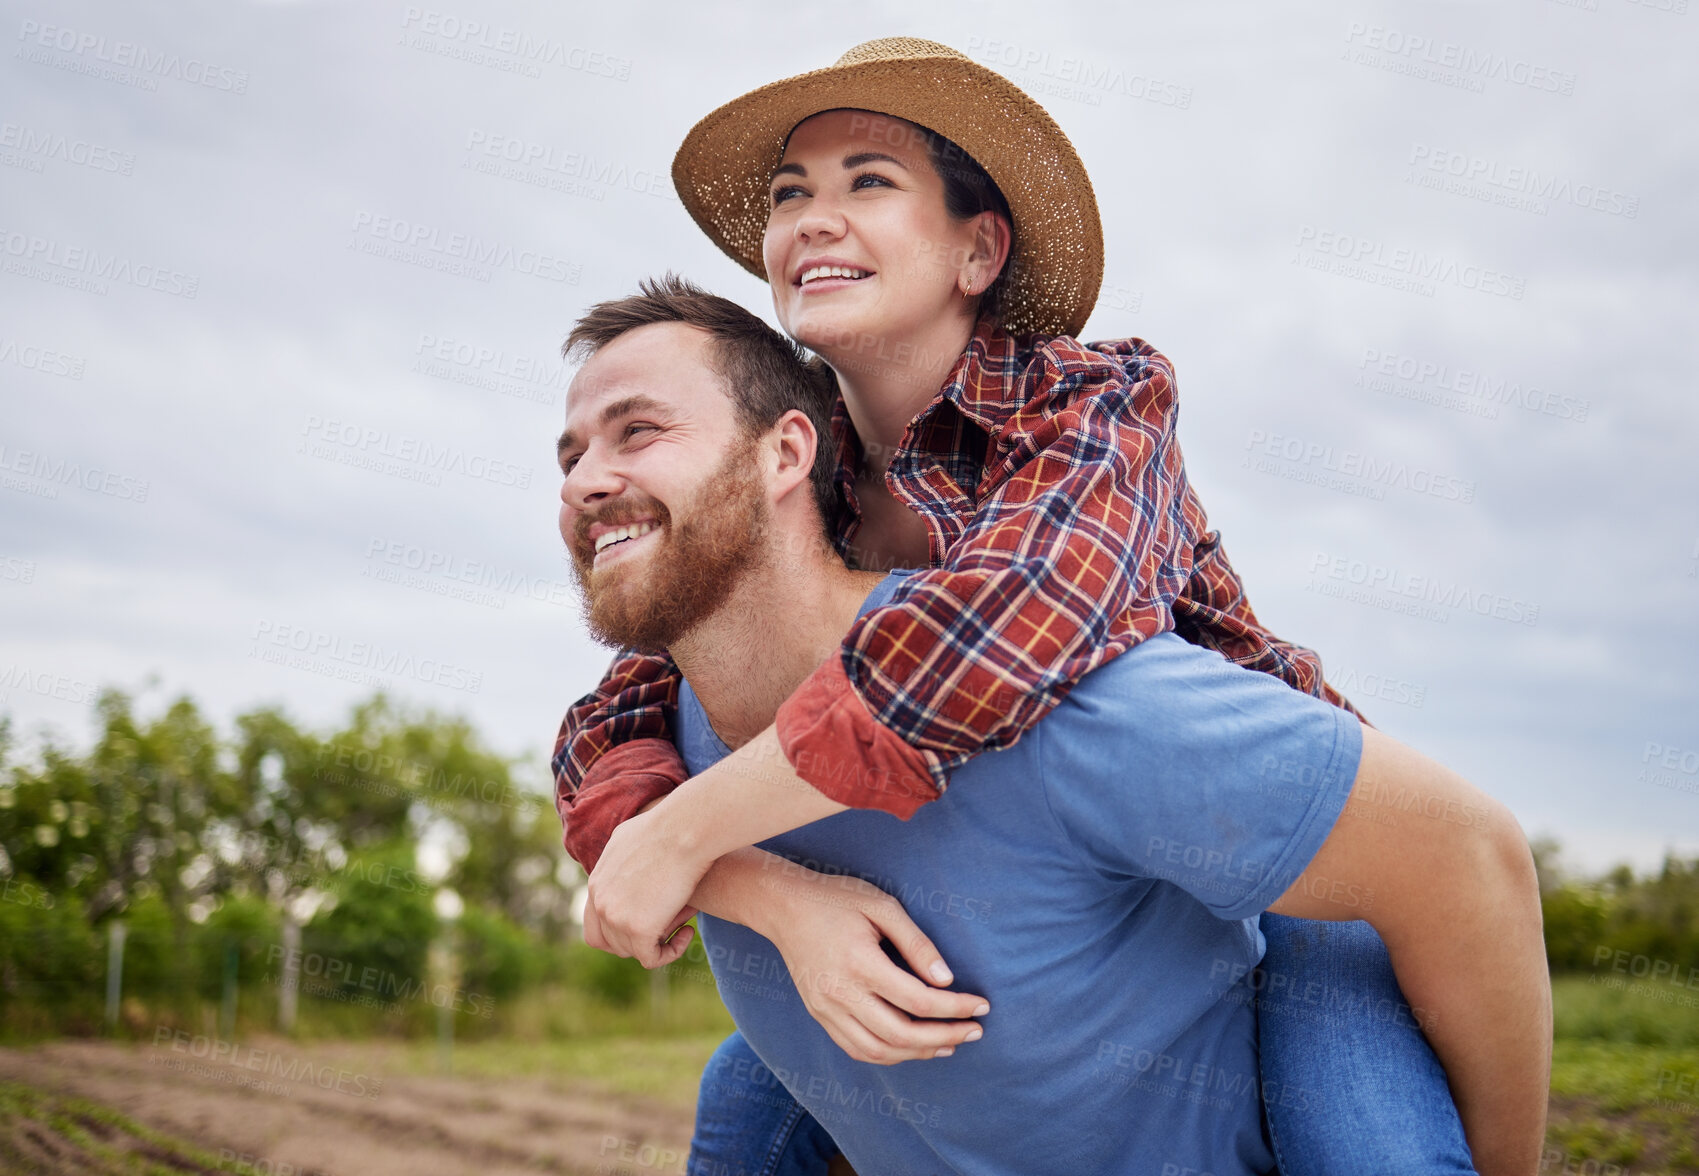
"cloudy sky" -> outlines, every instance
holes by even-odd
[[[1051,110],[1087,162],[1106,224],[1106,284],[1085,336],[1147,338],[1177,365],[1189,472],[1262,617],[1277,633],[1320,650],[1332,679],[1382,727],[1451,765],[1512,806],[1531,834],[1557,835],[1579,868],[1699,851],[1699,341],[1699,131],[1699,17],[1684,0],[1345,3],[903,4],[117,3],[4,1],[0,114],[0,705],[26,736],[87,740],[94,691],[117,684],[153,711],[187,692],[220,721],[264,703],[327,727],[372,688],[471,717],[497,748],[541,766],[564,708],[598,681],[609,655],[586,637],[556,530],[553,452],[567,378],[557,348],[581,309],[671,267],[771,317],[768,290],[719,254],[684,215],[667,178],[674,148],[700,115],[754,86],[827,64],[858,41],[903,33],[943,41],[1003,72]]]

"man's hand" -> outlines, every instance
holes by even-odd
[[[659,814],[643,811],[616,827],[588,880],[583,939],[588,946],[635,959],[648,969],[665,965],[682,956],[694,934],[694,928],[679,928],[697,913],[688,903],[696,887],[712,862],[698,862],[688,846],[679,843]]]
[[[957,1045],[980,1038],[981,1027],[969,1018],[990,1012],[988,1001],[977,995],[942,991],[953,979],[938,950],[894,897],[859,879],[818,873],[774,858],[783,881],[776,889],[784,896],[762,932],[777,945],[808,1011],[847,1054],[858,1061],[880,1064],[949,1056]],[[881,939],[890,939],[917,975],[929,978],[934,989],[893,963],[881,946]]]

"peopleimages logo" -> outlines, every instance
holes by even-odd
[[[1475,501],[1476,483],[1399,460],[1379,458],[1354,450],[1337,450],[1332,446],[1253,428],[1246,443],[1247,459],[1258,472],[1281,474],[1280,461],[1294,468],[1337,478],[1297,478],[1293,480],[1316,480],[1327,487],[1352,492],[1352,487],[1336,481],[1341,478],[1357,484],[1356,493],[1368,490],[1399,489],[1427,497],[1466,504]],[[1363,495],[1377,499],[1385,496],[1381,492]]]
[[[1641,760],[1642,767],[1637,781],[1679,791],[1699,793],[1699,750],[1686,749],[1649,740],[1645,745]]]
[[[60,133],[42,131],[10,122],[0,123],[0,147],[20,152],[22,157],[35,161],[54,160],[99,171],[106,171],[128,176],[132,174],[136,156],[106,146],[68,137]]]
[[[1326,673],[1326,681],[1346,697],[1369,698],[1419,709],[1425,706],[1426,684],[1413,683],[1392,675],[1374,672],[1360,672],[1354,668],[1347,667]]]
[[[473,693],[481,691],[483,673],[428,657],[421,657],[364,640],[352,641],[328,632],[263,619],[254,625],[250,657],[349,681],[380,685],[375,675],[386,675]]]
[[[305,440],[299,451],[313,457],[372,469],[438,486],[444,473],[450,473],[525,490],[531,485],[532,469],[448,445],[438,445],[416,437],[308,414],[301,431]]]
[[[211,64],[198,58],[152,49],[134,42],[116,40],[109,42],[105,36],[25,19],[21,24],[18,39],[28,47],[32,45],[145,75],[153,84],[147,89],[157,89],[157,79],[164,78],[238,94],[246,94],[250,75],[246,71]],[[57,64],[49,60],[43,64]]]
[[[1485,617],[1533,626],[1538,621],[1541,605],[1432,576],[1414,575],[1378,564],[1317,552],[1310,562],[1311,589],[1323,594],[1444,623],[1447,615],[1439,609],[1448,608]]]
[[[1355,21],[1349,23],[1346,39],[1348,46],[1359,47],[1355,57],[1349,48],[1346,54],[1351,61],[1480,91],[1485,80],[1493,79],[1565,96],[1573,95],[1576,75],[1499,53],[1399,30]]]
[[[1599,185],[1576,184],[1565,178],[1526,167],[1502,167],[1496,162],[1451,149],[1416,142],[1412,147],[1408,163],[1419,181],[1422,170],[1469,184],[1478,184],[1541,201],[1549,200],[1558,203],[1570,203],[1582,208],[1637,219],[1640,198]]]
[[[601,201],[607,190],[623,190],[664,199],[675,199],[668,173],[663,169],[631,168],[626,164],[533,141],[514,135],[471,129],[465,146],[469,157],[463,165],[478,171],[521,180],[535,180],[544,176],[561,181],[566,186],[540,185]],[[507,171],[496,165],[512,165]]]
[[[1193,88],[1110,65],[1100,65],[1075,55],[1053,55],[1048,51],[970,34],[966,44],[967,55],[983,64],[1007,71],[1020,73],[1034,80],[1051,83],[1035,87],[1050,95],[1080,100],[1092,105],[1101,105],[1103,92],[1181,109],[1188,109],[1193,99]]]
[[[1421,282],[1433,282],[1521,301],[1526,293],[1526,278],[1406,247],[1390,247],[1377,239],[1322,229],[1310,224],[1302,224],[1295,243],[1299,252],[1292,260],[1297,263],[1305,260],[1304,251],[1311,250],[1311,260],[1331,260],[1358,267],[1372,267],[1416,284],[1417,293]],[[1368,276],[1340,270],[1348,276]],[[1328,268],[1311,264],[1310,268]]]
[[[546,797],[516,790],[510,783],[456,771],[451,774],[434,761],[409,759],[359,745],[334,742],[319,749],[314,774],[317,779],[332,779],[391,797],[406,792],[429,803],[433,798],[449,802],[473,802],[517,809],[548,802]]]
[[[470,586],[497,594],[497,608],[505,597],[522,596],[533,601],[565,606],[575,602],[574,588],[566,582],[528,575],[485,560],[476,560],[402,541],[374,537],[368,543],[364,557],[370,562],[452,584]]]
[[[401,44],[476,64],[486,65],[535,78],[541,76],[539,64],[547,64],[624,82],[630,78],[632,62],[629,58],[552,39],[534,37],[522,30],[463,18],[439,10],[408,6],[403,15]],[[494,60],[490,55],[495,54],[506,60]]]
[[[274,944],[269,948],[268,963],[275,966],[281,963],[285,979],[291,975],[321,982],[321,986],[359,989],[393,1005],[405,1001],[418,1001],[488,1019],[493,1014],[494,1002],[490,997],[441,983],[433,984],[370,966],[362,966],[345,959]],[[321,991],[314,995],[327,995]]]
[[[367,1098],[377,1098],[383,1087],[383,1079],[336,1068],[328,1064],[319,1065],[276,1052],[204,1035],[192,1035],[185,1031],[158,1026],[153,1041],[156,1053],[161,1044],[180,1055],[258,1073],[285,1081],[301,1083]]]
[[[146,480],[93,467],[38,451],[11,449],[0,443],[0,485],[47,498],[57,498],[57,487],[72,486],[86,491],[140,504],[146,503],[151,483]],[[34,480],[37,484],[19,483],[8,474],[14,474]]]
[[[541,361],[459,339],[420,333],[412,370],[432,377],[536,403],[559,406],[576,369],[556,360]]]
[[[22,368],[44,374],[79,380],[83,378],[86,362],[83,357],[73,356],[46,348],[24,344],[20,345],[16,339],[0,339],[0,363],[10,363]]]
[[[8,693],[14,689],[21,689],[42,697],[79,704],[92,703],[96,698],[99,690],[94,684],[20,665],[14,662],[0,669],[0,689]]]
[[[145,263],[84,246],[66,246],[54,239],[0,228],[0,252],[5,255],[5,272],[65,284],[103,295],[107,292],[101,282],[110,281],[191,299],[198,295],[199,277],[165,265]],[[74,283],[55,281],[73,275],[79,279]]]
[[[1588,418],[1592,402],[1583,398],[1547,391],[1509,379],[1399,353],[1366,346],[1359,363],[1358,386],[1389,395],[1467,412],[1496,420],[1500,406],[1517,408],[1532,413],[1583,424]]]
[[[477,267],[487,267],[568,284],[576,284],[582,276],[582,265],[532,249],[520,249],[507,243],[460,232],[446,231],[436,226],[361,210],[355,213],[349,247],[363,253],[488,280],[488,274]]]

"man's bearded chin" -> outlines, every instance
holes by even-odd
[[[580,554],[588,545],[574,545],[574,567],[583,594],[586,623],[593,637],[603,644],[664,651],[723,606],[762,549],[771,516],[753,457],[757,446],[752,440],[734,450],[693,496],[689,517],[675,527],[663,505],[654,501],[652,512],[659,525],[659,541],[638,567],[616,564],[599,572]],[[579,535],[594,521],[617,521],[636,513],[630,503],[619,502],[601,515],[580,520]]]

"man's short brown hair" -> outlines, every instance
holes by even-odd
[[[745,436],[754,437],[771,427],[783,413],[795,409],[807,415],[818,436],[810,480],[815,502],[828,537],[832,535],[837,500],[834,482],[837,462],[831,431],[831,417],[837,393],[835,378],[824,364],[808,362],[797,344],[736,303],[708,292],[670,272],[661,278],[642,281],[639,294],[595,304],[575,323],[562,349],[563,356],[588,356],[629,331],[652,323],[675,322],[700,328],[711,336],[710,364],[732,403]]]

